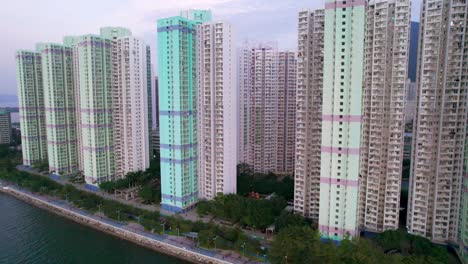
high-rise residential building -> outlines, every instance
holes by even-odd
[[[112,113],[112,40],[98,35],[85,35],[76,37],[64,37],[64,44],[73,46],[74,68],[74,74],[76,94],[76,109],[78,125],[78,139],[80,168],[87,184],[90,186],[95,186],[103,182],[109,181],[114,179],[115,172],[113,136]]]
[[[358,235],[358,212],[359,198],[358,194],[360,141],[361,132],[363,68],[364,57],[365,1],[361,0],[350,1],[332,0],[327,0],[325,6],[324,60],[322,122],[321,163],[320,189],[319,230],[323,238],[335,240],[341,240],[347,235],[353,236]]]
[[[468,95],[466,89],[468,85],[468,41],[467,21],[468,11],[468,2],[460,0],[424,0],[421,7],[420,31],[417,78],[418,90],[418,106],[413,131],[413,143],[408,203],[407,228],[409,233],[426,237],[437,243],[458,243],[461,229],[466,233],[466,211],[462,210],[463,185],[466,137]],[[466,238],[466,234],[462,234],[462,238]]]
[[[247,164],[251,165],[253,160],[252,145],[251,138],[250,136],[253,130],[251,120],[253,112],[252,107],[253,107],[252,84],[252,51],[248,43],[245,43],[243,47],[238,49],[238,57],[237,61],[238,69],[238,87],[239,92],[238,99],[239,103],[238,126],[239,132],[238,163]]]
[[[396,230],[399,226],[400,196],[404,146],[405,118],[405,104],[409,49],[409,42],[411,7],[411,0],[372,0],[367,3],[366,14],[366,29],[364,59],[364,75],[362,95],[363,115],[362,120],[357,116],[346,120],[349,122],[362,123],[359,188],[360,208],[359,220],[361,229],[373,232],[382,232],[386,230]]]
[[[463,178],[462,192],[461,205],[461,210],[460,217],[461,221],[460,226],[459,251],[460,256],[461,256],[465,262],[468,262],[468,172],[468,144],[465,143],[465,162]]]
[[[295,173],[294,210],[299,213],[308,218],[318,221],[319,215],[320,181],[321,149],[322,104],[324,44],[324,9],[318,9],[316,10],[303,10],[299,11],[298,26],[297,84],[296,97],[296,114],[295,135],[296,139],[295,148]]]
[[[405,113],[405,123],[412,124],[414,120],[417,105],[416,104],[417,102],[416,97],[417,87],[415,82],[411,82],[409,78],[406,83],[406,92]]]
[[[181,16],[172,17],[158,20],[158,67],[159,89],[159,99],[161,174],[162,209],[174,212],[184,212],[194,207],[198,197],[198,191],[197,138],[197,61],[196,28],[197,24],[205,22],[211,18],[211,11],[192,10],[185,15],[193,19],[188,19]]]
[[[294,169],[294,144],[287,145],[294,141],[295,135],[294,125],[295,118],[296,62],[295,54],[291,52],[277,52],[276,43],[263,43],[252,45],[247,43],[239,50],[238,61],[238,68],[239,102],[240,110],[238,124],[239,122],[240,153],[238,157],[240,163],[245,163],[251,166],[255,172],[272,172],[288,174],[292,174]]]
[[[251,163],[255,172],[275,172],[277,167],[277,123],[278,113],[277,109],[278,103],[278,54],[276,46],[261,46],[252,49],[252,56],[251,73],[252,79],[251,96],[253,99],[253,106],[251,106],[251,135],[250,133],[252,148],[252,159]]]
[[[47,135],[47,147],[49,167],[50,173],[62,176],[67,176],[75,174],[79,172],[78,163],[77,122],[76,121],[75,94],[73,70],[73,61],[72,48],[60,44],[48,43],[38,44],[38,50],[41,54],[42,60],[42,70],[44,94],[45,115]]]
[[[112,41],[112,62],[113,68],[112,89],[111,93],[113,98],[112,103],[113,119],[113,138],[115,166],[115,179],[124,178],[128,172],[139,171],[145,171],[149,166],[149,157],[150,153],[148,121],[149,116],[148,112],[149,108],[147,68],[148,64],[147,48],[143,41],[137,38],[130,36],[121,36]]]
[[[160,151],[160,140],[159,131],[159,127],[154,127],[152,130],[152,135],[151,133],[152,139],[153,148],[152,146],[153,152],[153,157],[157,152],[159,155]]]
[[[159,121],[160,123],[159,112],[159,84],[158,77],[157,75],[154,79],[154,84],[155,84],[154,88],[155,94],[155,111],[154,109],[155,115],[155,122],[154,127],[158,127],[160,126]]]
[[[241,155],[241,162],[250,165],[255,172],[273,172],[276,168],[276,147],[277,127],[276,123],[277,95],[277,67],[278,63],[276,43],[263,43],[254,45],[247,43],[239,51],[239,67],[238,71],[239,77],[240,108],[241,108],[239,129],[240,129]]]
[[[44,109],[44,94],[42,78],[41,56],[39,52],[20,50],[16,54],[18,92],[22,146],[23,164],[29,166],[36,162],[47,160],[47,148],[46,125]]]
[[[295,147],[296,99],[297,69],[297,63],[296,54],[293,52],[286,51],[278,53],[278,90],[277,94],[278,98],[277,113],[278,114],[277,121],[278,130],[277,131],[277,158],[275,171],[280,173],[291,174],[294,172]]]
[[[0,109],[0,144],[10,144],[12,140],[12,134],[11,119],[10,112],[5,109]]]
[[[152,92],[153,88],[153,74],[151,60],[151,50],[150,46],[146,46],[146,64],[147,92],[146,91],[147,97],[147,102],[148,124],[148,142],[149,148],[148,150],[149,154],[149,159],[151,160],[153,156],[153,144],[152,142],[153,138],[152,136],[153,120]]]
[[[159,89],[158,84],[159,86],[158,80],[158,76],[154,77],[154,91],[155,97],[154,95],[155,100],[154,115],[154,120],[152,132],[152,142],[153,146],[152,151],[152,158],[157,152],[159,156],[160,150],[160,134],[159,130],[160,124],[159,125],[160,120],[159,115]]]
[[[199,183],[199,198],[211,200],[218,194],[236,193],[238,132],[237,123],[237,111],[238,107],[237,92],[236,54],[234,34],[232,26],[225,22],[208,22],[197,26],[198,64],[198,115]]]

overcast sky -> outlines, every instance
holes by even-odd
[[[156,60],[156,19],[177,15],[180,10],[193,8],[206,9],[211,9],[214,20],[228,21],[234,25],[237,31],[238,40],[267,41],[277,41],[280,49],[286,49],[295,50],[297,38],[297,12],[303,8],[314,8],[323,7],[324,0],[76,0],[72,1],[56,0],[12,0],[3,2],[0,11],[0,32],[2,36],[0,51],[0,94],[16,94],[16,72],[14,56],[15,51],[19,49],[34,49],[36,42],[56,42],[61,43],[63,35],[76,35],[92,33],[98,34],[100,26],[121,26],[131,29],[134,36],[141,37],[151,46],[153,65]],[[413,0],[412,15],[412,21],[419,21],[420,0]]]

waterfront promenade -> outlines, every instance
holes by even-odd
[[[120,222],[109,219],[100,214],[95,214],[76,208],[66,201],[51,197],[34,194],[21,188],[0,181],[1,191],[19,198],[26,197],[35,202],[34,204],[41,203],[60,210],[51,210],[57,213],[64,212],[69,216],[78,216],[78,218],[85,219],[87,223],[97,223],[102,228],[97,228],[134,242],[138,244],[159,244],[165,247],[154,247],[146,246],[162,253],[170,253],[160,249],[163,248],[170,248],[173,256],[179,257],[173,252],[182,252],[181,256],[187,254],[201,261],[196,261],[202,263],[234,263],[238,264],[259,263],[259,262],[250,260],[234,252],[209,250],[197,247],[196,242],[186,238],[164,234],[162,235],[144,231],[138,224]],[[109,232],[110,229],[119,232]],[[146,241],[151,243],[142,243],[142,241]],[[182,258],[188,260],[187,256]]]

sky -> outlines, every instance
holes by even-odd
[[[156,65],[156,48],[157,32],[156,21],[161,18],[178,15],[180,10],[189,9],[210,9],[213,14],[213,21],[228,21],[236,28],[238,44],[246,40],[253,41],[277,41],[279,49],[290,50],[296,50],[297,34],[297,15],[299,10],[306,8],[320,8],[324,6],[324,0],[76,0],[72,1],[62,0],[15,0],[3,2],[0,11],[0,33],[2,37],[0,49],[0,95],[16,95],[16,70],[14,54],[17,49],[34,49],[37,42],[50,42],[61,43],[64,35],[99,34],[99,27],[110,26],[117,26],[129,28],[134,36],[142,38],[151,46],[152,56],[152,63]],[[419,21],[420,0],[413,0],[412,13],[412,21]]]

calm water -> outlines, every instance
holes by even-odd
[[[61,263],[155,263],[159,264],[176,263],[184,263],[184,262],[165,256],[111,236],[80,225],[25,203],[0,192],[0,263]]]

